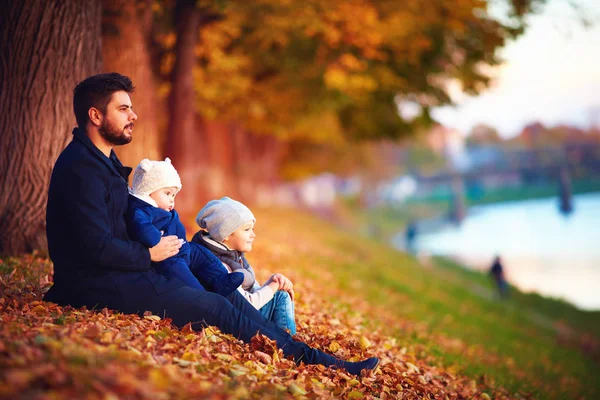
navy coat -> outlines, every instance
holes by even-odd
[[[203,288],[198,279],[194,276],[189,267],[191,259],[191,246],[186,240],[186,234],[185,229],[179,218],[178,214],[175,210],[167,211],[154,206],[130,194],[126,221],[129,233],[131,238],[142,243],[148,247],[153,247],[159,243],[162,236],[174,235],[185,241],[177,254],[157,263],[151,263],[157,272],[169,278],[175,278],[180,280],[190,287]],[[199,266],[210,267],[211,263],[205,263],[202,257]],[[194,259],[198,260],[198,254],[194,254]],[[225,275],[225,271],[220,271],[221,275]],[[207,268],[202,269],[206,272]],[[194,250],[198,250],[195,246]],[[201,279],[205,278],[201,275]]]
[[[127,225],[129,232],[131,238],[142,243],[148,247],[153,247],[158,244],[162,236],[175,235],[179,238],[186,240],[186,233],[183,225],[176,210],[167,211],[154,206],[130,194],[127,217]],[[178,254],[173,257],[182,258],[188,265],[190,261],[190,245],[185,241]]]
[[[148,297],[150,291],[156,294],[184,286],[181,281],[168,279],[151,270],[149,249],[141,243],[130,240],[126,226],[125,219],[128,203],[127,179],[132,168],[124,167],[113,152],[107,157],[93,144],[84,131],[77,128],[73,132],[73,140],[63,151],[57,160],[52,173],[48,196],[46,223],[49,253],[54,265],[54,284],[46,295],[45,300],[67,305],[92,307],[96,305],[134,312],[143,312],[152,301],[152,296]]]

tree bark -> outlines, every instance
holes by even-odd
[[[135,123],[133,141],[129,145],[116,147],[115,150],[123,164],[135,167],[144,158],[156,160],[161,158],[158,122],[160,117],[155,80],[152,72],[148,44],[148,34],[152,18],[151,0],[103,0],[102,30],[102,53],[105,72],[118,72],[131,78],[136,88],[132,96],[133,107],[139,118]]]
[[[172,73],[172,89],[169,101],[169,118],[168,133],[166,143],[166,154],[171,158],[180,175],[183,185],[182,191],[178,198],[177,208],[184,222],[198,207],[196,198],[201,186],[197,176],[202,167],[199,161],[202,149],[192,144],[198,143],[193,136],[197,135],[195,121],[195,89],[193,75],[193,71],[196,60],[195,49],[199,36],[200,12],[193,0],[178,0],[175,9],[175,20],[177,39],[175,47],[176,57]]]
[[[2,48],[0,55],[0,147],[2,153],[0,164],[0,254],[15,255],[46,247],[45,228],[45,215],[48,185],[53,164],[71,137],[71,131],[75,124],[72,101],[73,89],[80,80],[100,71],[101,63],[100,47],[101,43],[101,6],[98,2],[67,0],[59,1],[30,0],[26,1],[8,1],[0,7],[0,41]]]

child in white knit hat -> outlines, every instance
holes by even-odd
[[[170,159],[166,157],[165,161],[152,161],[148,159],[142,160],[135,170],[128,205],[127,222],[129,235],[134,240],[141,242],[150,248],[158,244],[162,236],[176,235],[183,243],[178,254],[163,261],[152,264],[157,272],[169,278],[174,278],[191,287],[200,288],[204,287],[225,296],[236,290],[244,279],[243,273],[228,274],[213,254],[201,246],[195,245],[191,246],[185,241],[186,237],[185,229],[174,208],[175,198],[182,186],[180,178]]]
[[[292,335],[296,333],[295,315],[293,301],[293,286],[290,280],[281,274],[274,274],[261,286],[256,280],[254,271],[246,259],[244,253],[251,251],[255,235],[254,230],[255,218],[250,209],[243,204],[228,197],[208,202],[200,211],[197,216],[196,221],[202,229],[193,236],[192,242],[200,244],[209,250],[219,258],[230,272],[242,271],[245,276],[243,284],[237,290],[267,319],[284,329],[288,329]]]

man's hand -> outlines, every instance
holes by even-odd
[[[179,239],[176,235],[169,235],[171,236],[162,237],[159,243],[153,247],[149,249],[152,262],[159,262],[164,260],[177,254],[184,242],[183,239]]]

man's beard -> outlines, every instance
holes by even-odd
[[[132,136],[125,133],[125,129],[132,127],[133,129],[133,123],[127,124],[121,131],[107,120],[105,118],[104,120],[99,128],[99,132],[103,139],[109,143],[116,146],[121,145],[127,144],[132,141]]]

